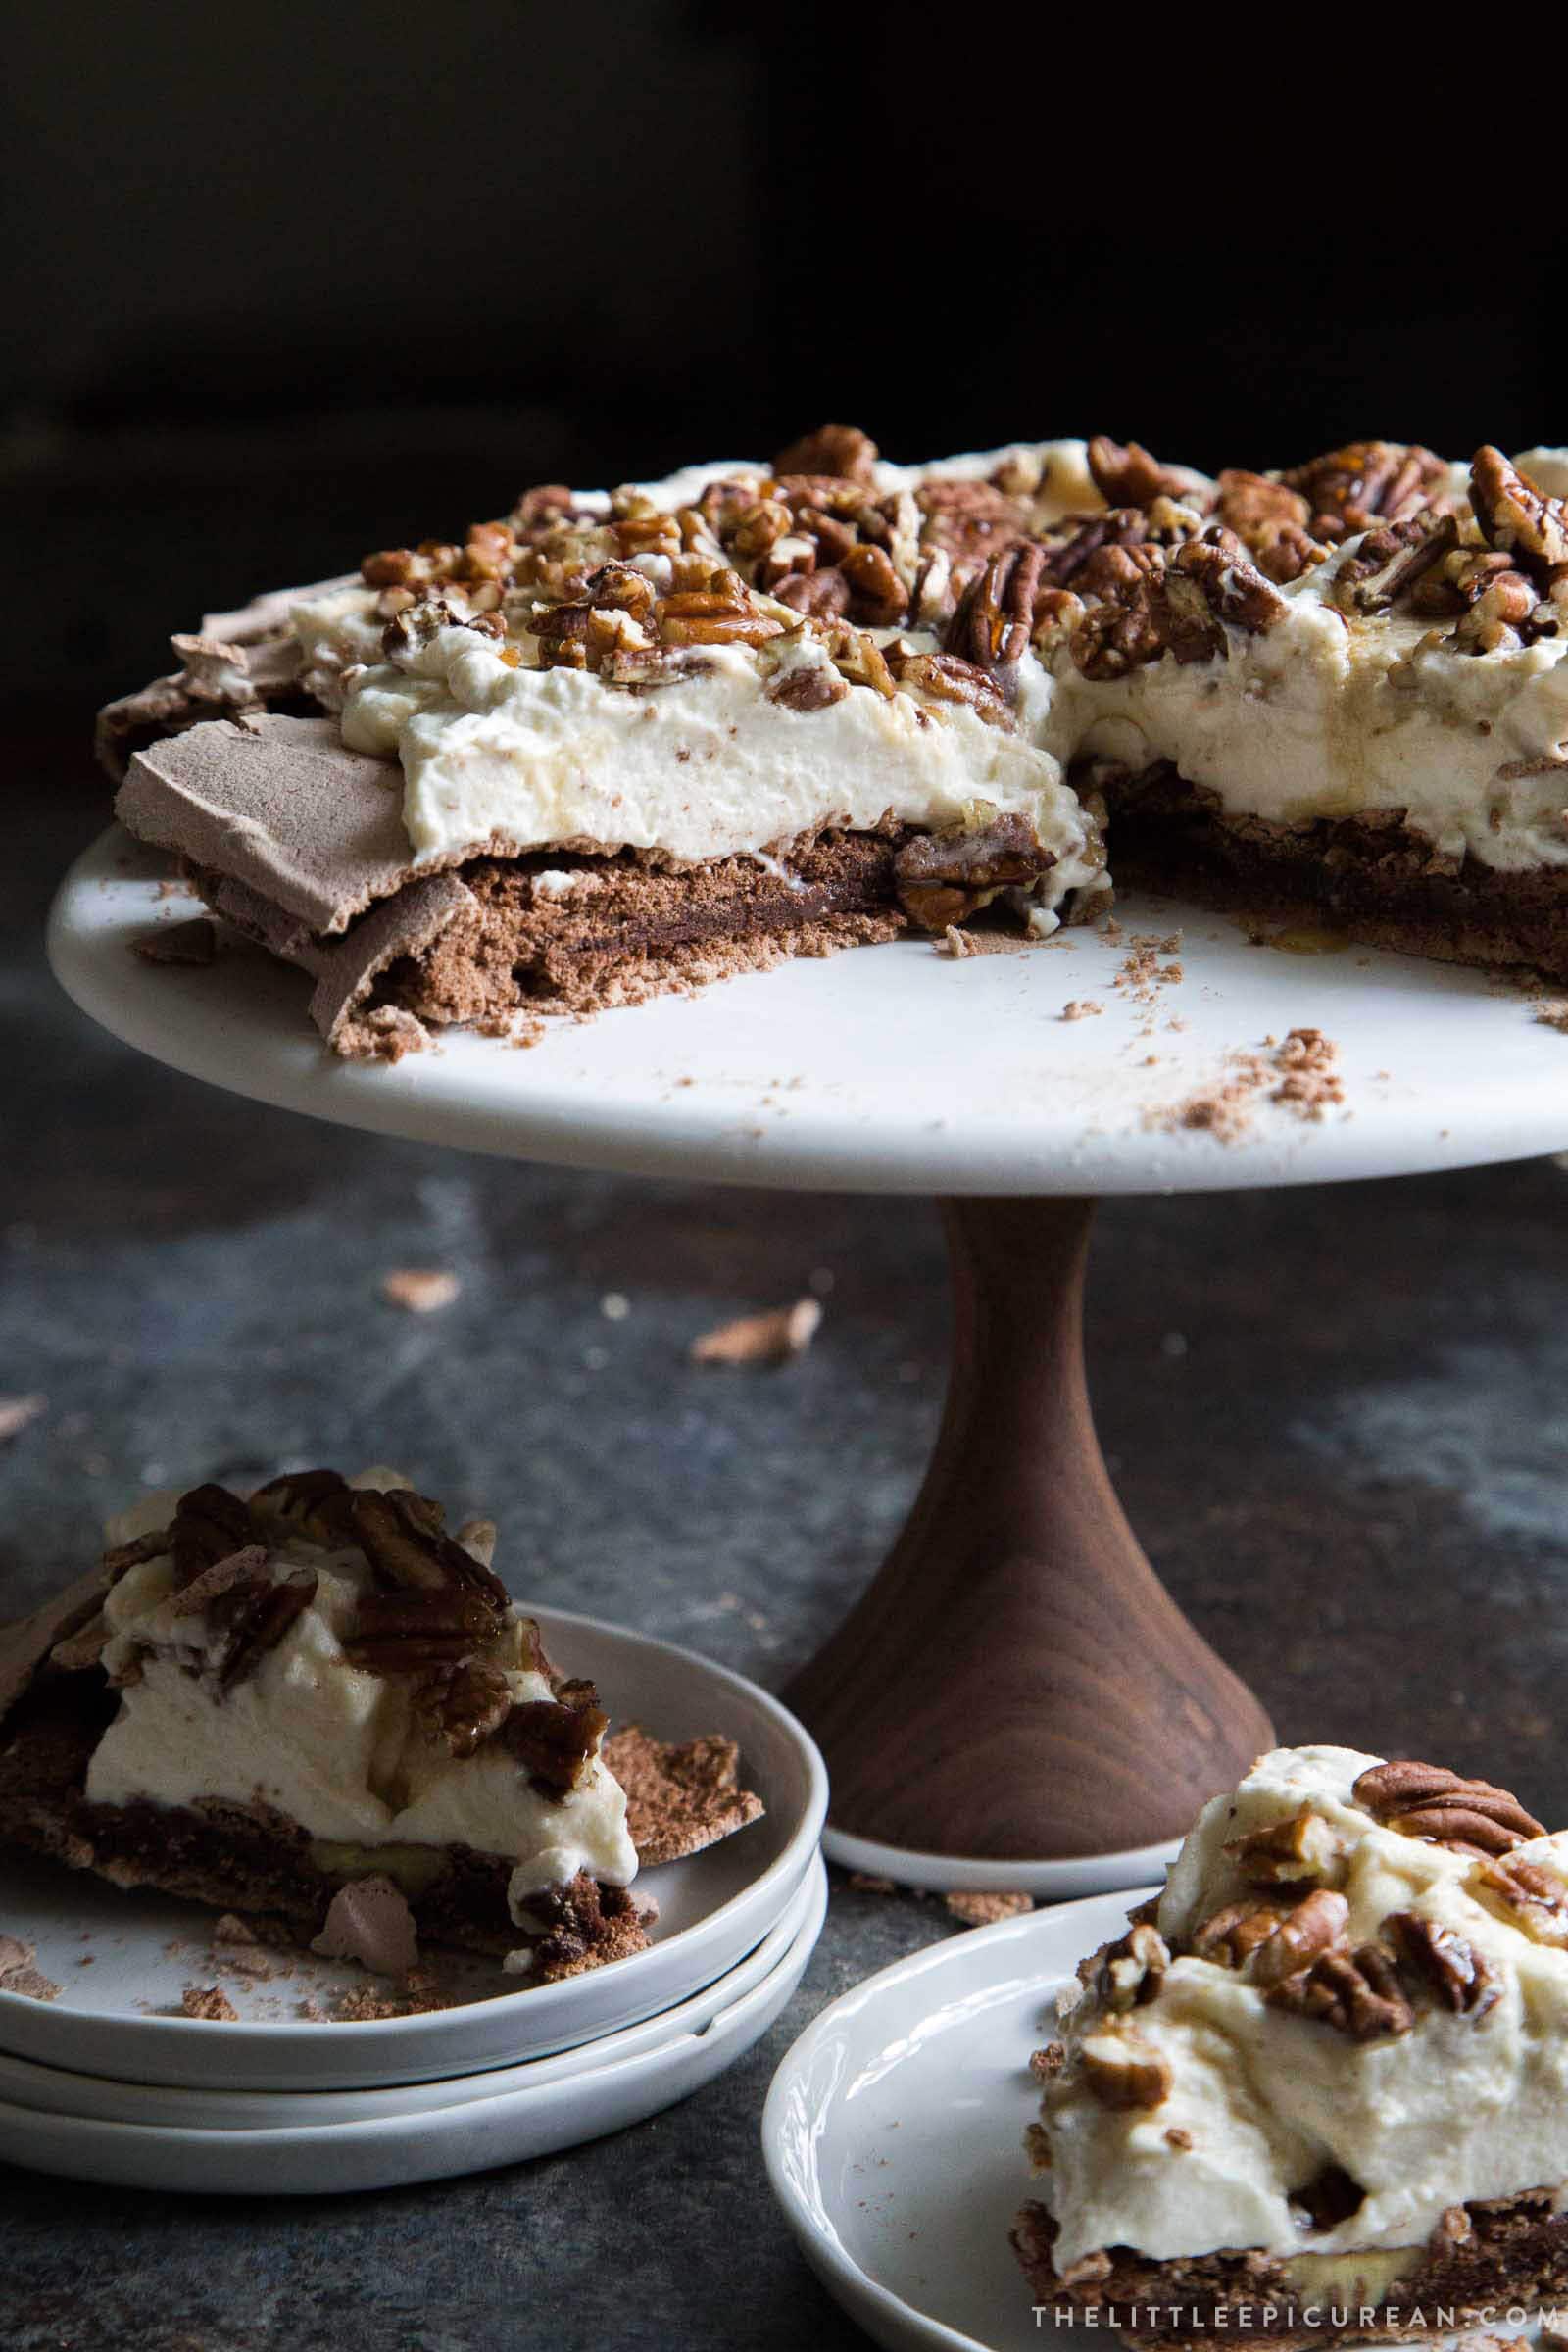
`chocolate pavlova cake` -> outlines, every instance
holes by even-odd
[[[458,541],[372,554],[358,577],[264,601],[175,642],[181,668],[103,713],[99,740],[129,830],[175,855],[217,916],[314,975],[313,1017],[339,1052],[395,1057],[452,1022],[501,1032],[532,1009],[596,1007],[799,955],[1004,918],[1039,936],[1105,909],[1113,875],[1204,903],[1330,923],[1353,937],[1454,960],[1568,969],[1568,452],[1479,450],[1466,467],[1419,447],[1370,440],[1267,473],[1229,467],[1212,478],[1105,439],[1037,443],[912,466],[887,464],[859,431],[828,426],[767,464],[713,465],[606,495],[547,486]]]
[[[1265,1754],[1231,1794],[1210,1801],[1186,1838],[1162,1897],[1132,1915],[1127,1934],[1085,1961],[1062,2009],[1061,2036],[1037,2055],[1044,2098],[1029,2143],[1040,2186],[1012,2232],[1037,2304],[1096,2317],[1141,2343],[1183,2347],[1216,2334],[1282,2345],[1440,2332],[1568,2294],[1568,1832],[1548,1836],[1509,1792],[1444,1768],[1326,1746]]]
[[[496,1532],[487,1521],[446,1532],[441,1509],[390,1470],[346,1478],[327,1470],[282,1476],[244,1498],[216,1484],[146,1502],[117,1524],[102,1565],[23,1623],[0,1631],[0,1838],[127,1886],[144,1886],[315,1934],[344,1888],[372,1881],[398,1888],[421,1938],[497,1953],[511,1972],[544,1983],[642,1949],[648,1913],[631,1889],[640,1864],[690,1855],[759,1817],[761,1802],[739,1786],[734,1744],[717,1737],[669,1747],[633,1725],[612,1734],[593,1684],[564,1675],[489,1565]]]

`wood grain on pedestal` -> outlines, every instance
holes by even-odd
[[[1200,1638],[1155,1577],[1120,1508],[1094,1431],[1084,1373],[1081,1315],[1091,1200],[966,1199],[946,1203],[956,1293],[956,1349],[945,1416],[930,1469],[903,1533],[859,1604],[785,1694],[822,1744],[833,1780],[832,1820],[837,1829],[906,1849],[973,1858],[1035,1860],[1119,1851],[1182,1834],[1200,1801],[1230,1783],[1273,1736],[1259,1703]]]

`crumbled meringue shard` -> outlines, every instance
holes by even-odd
[[[1134,2255],[1154,2263],[1255,2254],[1254,2278],[1309,2293],[1325,2288],[1376,2299],[1420,2269],[1436,2231],[1465,2241],[1465,2209],[1543,2190],[1553,2214],[1568,2182],[1568,1832],[1547,1836],[1509,1793],[1438,1768],[1321,1745],[1263,1755],[1232,1793],[1211,1800],[1185,1840],[1158,1904],[1083,1967],[1046,2066],[1041,2124],[1032,2135],[1041,2204],[1019,2219],[1026,2264],[1047,2243],[1057,2282],[1102,2280]]]

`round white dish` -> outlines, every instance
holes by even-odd
[[[788,1948],[762,1980],[725,2005],[700,2030],[679,2033],[605,2065],[591,2065],[531,2086],[488,2093],[480,2077],[477,2095],[441,2108],[418,2108],[370,2120],[241,2131],[107,2122],[0,2103],[0,2159],[75,2179],[182,2193],[311,2194],[357,2191],[450,2177],[560,2151],[643,2120],[690,2094],[735,2063],[774,2022],[795,1990],[819,1935],[827,1900],[825,1870],[818,1859],[809,1867],[809,1907]]]
[[[777,1924],[752,1953],[691,1998],[618,2033],[518,2065],[434,2081],[358,2091],[287,2091],[180,2088],[128,2082],[56,2068],[0,2053],[0,2099],[15,2106],[101,2122],[235,2131],[373,2121],[441,2109],[517,2090],[532,2090],[623,2061],[705,2030],[720,2014],[768,1977],[784,1958],[822,1900],[823,1864],[818,1858],[809,1867]]]
[[[811,1739],[777,1700],[747,1680],[685,1649],[564,1611],[535,1610],[554,1653],[599,1685],[617,1722],[636,1721],[672,1741],[720,1731],[739,1742],[744,1779],[768,1807],[762,1819],[691,1859],[648,1870],[636,1883],[661,1908],[650,1950],[561,1983],[522,1989],[496,1965],[459,1966],[463,1990],[478,1984],[487,1996],[414,2017],[367,2022],[302,2022],[294,2007],[320,1980],[304,1959],[290,1980],[252,1986],[214,1966],[208,1936],[212,1915],[198,1907],[24,1860],[0,1848],[0,1922],[37,1948],[37,1966],[63,1988],[50,2004],[0,1990],[0,2049],[46,2065],[132,2082],[206,2088],[318,2091],[416,2082],[504,2066],[595,2039],[663,2011],[719,1978],[775,1927],[816,1854],[827,1802],[826,1770]],[[183,1986],[220,1982],[242,2019],[221,2025],[177,2014]]]
[[[139,933],[200,910],[167,888],[168,862],[112,827],[75,862],[54,903],[48,953],[67,993],[116,1036],[180,1070],[255,1099],[353,1126],[551,1163],[794,1188],[985,1194],[1129,1194],[1342,1180],[1515,1159],[1568,1146],[1568,1044],[1497,976],[1357,948],[1318,955],[1258,952],[1236,921],[1131,895],[1117,907],[1121,938],[1076,929],[1029,950],[954,959],[916,939],[737,978],[690,1000],[670,997],[582,1022],[560,1022],[527,1054],[461,1032],[390,1068],[336,1060],[308,1022],[306,977],[235,942],[206,970],[160,967],[127,953]],[[1225,1080],[1228,1057],[1298,1026],[1317,1026],[1338,1042],[1347,1100],[1316,1122],[1263,1102],[1247,1136],[1230,1143],[1179,1123],[1180,1106]],[[1182,980],[1146,989],[1115,985],[1133,934],[1164,938],[1180,927]],[[1103,1017],[1063,1021],[1065,1004],[1095,1002]]]
[[[764,2110],[761,2141],[770,2183],[806,2258],[834,2298],[874,2340],[894,2352],[1021,2352],[1042,2342],[1027,2282],[1007,2241],[1010,2219],[1033,2192],[1021,2137],[1038,2113],[1038,2087],[1028,2073],[1028,2056],[1054,2034],[1052,2000],[1084,1956],[1122,1928],[1134,1894],[1102,1895],[964,1934],[885,1969],[825,2009],[794,2043],[775,2074]]]
[[[893,1880],[896,1884],[940,1892],[1025,1892],[1044,1902],[1061,1902],[1097,1893],[1143,1886],[1159,1877],[1179,1851],[1179,1840],[1096,1855],[1045,1861],[998,1861],[954,1857],[897,1847],[842,1831],[829,1822],[823,1833],[823,1849],[829,1860],[847,1869]]]

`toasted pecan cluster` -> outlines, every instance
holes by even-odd
[[[1052,2084],[1081,2083],[1102,2105],[1145,2109],[1160,2105],[1171,2087],[1171,2067],[1139,2025],[1139,2015],[1157,2006],[1173,1961],[1188,1957],[1237,1973],[1274,2008],[1363,2041],[1397,2036],[1411,2031],[1423,2003],[1480,2022],[1496,2006],[1503,1988],[1495,1966],[1455,1928],[1414,1907],[1391,1911],[1371,1937],[1353,1940],[1344,1880],[1348,1840],[1333,1824],[1304,1804],[1295,1814],[1237,1836],[1223,1849],[1243,1891],[1195,1926],[1182,1945],[1169,1946],[1149,1905],[1133,1915],[1127,1935],[1082,1962],[1078,1975],[1092,2008],[1074,2052],[1064,2047],[1045,2074]],[[1568,1884],[1516,1850],[1544,1832],[1511,1793],[1432,1765],[1397,1760],[1371,1768],[1354,1783],[1352,1797],[1379,1824],[1459,1854],[1469,1862],[1464,1890],[1487,1909],[1539,1943],[1568,1949]]]
[[[1103,509],[1043,521],[1028,452],[1009,452],[988,479],[933,477],[915,487],[878,488],[876,445],[854,427],[828,425],[782,452],[769,471],[710,481],[689,505],[670,510],[635,487],[587,503],[560,484],[529,491],[507,518],[474,525],[463,544],[436,542],[368,556],[363,578],[378,590],[388,659],[401,659],[442,625],[466,625],[501,640],[504,662],[583,670],[636,692],[700,674],[709,649],[743,645],[770,663],[806,632],[823,641],[827,662],[778,666],[769,697],[802,715],[829,707],[853,687],[968,706],[990,724],[1007,728],[1024,652],[1063,649],[1086,679],[1112,680],[1168,655],[1187,664],[1223,656],[1230,632],[1263,634],[1285,613],[1278,590],[1327,561],[1346,540],[1366,535],[1335,578],[1334,603],[1346,613],[1392,610],[1455,623],[1447,644],[1469,654],[1518,647],[1568,624],[1568,508],[1538,490],[1490,446],[1473,460],[1470,516],[1460,514],[1444,461],[1420,445],[1358,441],[1273,474],[1227,467],[1212,481],[1100,435],[1088,443],[1088,468]],[[903,629],[938,638],[935,652],[888,636]]]
[[[181,1658],[205,1657],[188,1669],[210,1676],[220,1697],[253,1672],[318,1595],[318,1573],[283,1548],[293,1537],[330,1552],[358,1552],[371,1573],[343,1641],[343,1656],[356,1669],[408,1684],[414,1715],[425,1733],[462,1758],[497,1740],[543,1794],[560,1799],[578,1785],[608,1724],[592,1683],[560,1680],[547,1663],[534,1622],[513,1616],[506,1588],[487,1565],[493,1528],[477,1521],[451,1537],[440,1504],[408,1489],[357,1489],[334,1470],[282,1475],[244,1498],[213,1483],[182,1495],[171,1524],[105,1553],[111,1583],[139,1563],[168,1554],[173,1559],[174,1587],[166,1605],[172,1620],[201,1619]],[[105,1631],[101,1618],[53,1652],[55,1664],[71,1671],[94,1664],[103,1653]],[[508,1672],[520,1666],[546,1676],[551,1698],[516,1700]],[[138,1656],[119,1673],[121,1683],[139,1678]]]

